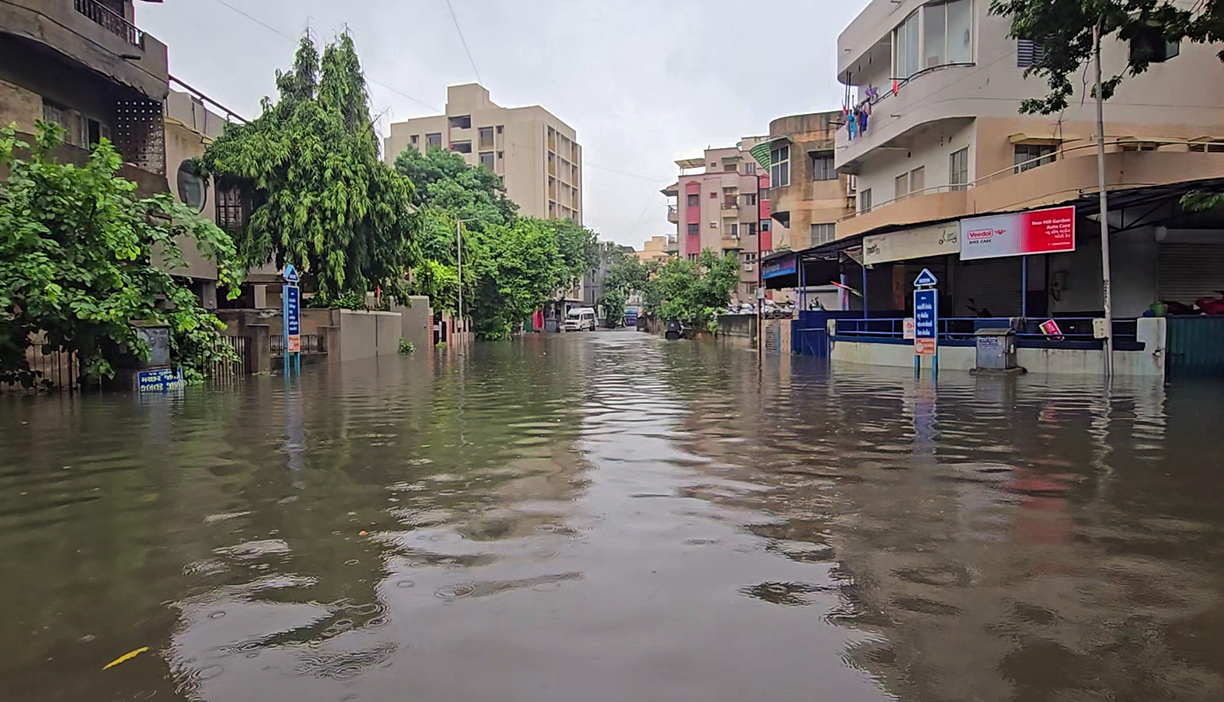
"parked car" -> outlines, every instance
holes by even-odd
[[[568,312],[562,327],[563,331],[567,332],[586,331],[594,331],[596,328],[596,311],[592,308],[585,307],[572,309]]]

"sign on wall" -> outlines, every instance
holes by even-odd
[[[1069,206],[1026,212],[1002,214],[961,220],[960,254],[961,260],[973,260],[1022,255],[1075,251],[1075,206]]]
[[[797,271],[797,260],[796,256],[792,255],[784,258],[767,261],[762,264],[762,279],[767,279],[787,275],[795,274]]]
[[[955,221],[906,230],[868,236],[864,238],[864,262],[869,265],[960,253],[960,223]]]

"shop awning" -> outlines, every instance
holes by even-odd
[[[1055,135],[1041,134],[1016,133],[1009,136],[1010,143],[1014,145],[1059,145],[1063,143],[1083,140],[1082,136],[1074,134]]]

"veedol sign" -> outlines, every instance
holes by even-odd
[[[960,224],[961,232],[960,256],[962,260],[982,259],[1022,255],[1075,251],[1075,208],[1071,206],[1026,212],[1002,214],[962,220]]]

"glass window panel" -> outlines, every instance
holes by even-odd
[[[952,63],[967,63],[972,62],[972,17],[970,0],[955,0],[946,4],[947,24],[947,62]]]
[[[945,39],[946,19],[946,5],[938,5],[930,5],[923,8],[924,16],[923,24],[924,52],[923,68],[929,68],[946,64],[946,43]]]

